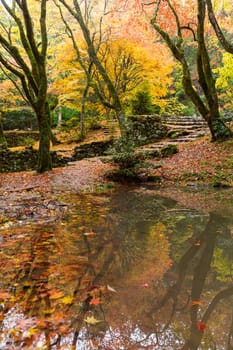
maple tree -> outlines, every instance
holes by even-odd
[[[38,163],[37,172],[43,172],[52,168],[50,153],[51,128],[50,123],[50,112],[47,97],[47,83],[46,60],[48,41],[46,23],[46,8],[47,4],[46,0],[42,0],[39,5],[39,29],[35,28],[33,21],[35,20],[30,13],[31,9],[27,0],[15,0],[11,4],[4,0],[1,0],[1,12],[3,19],[1,17],[1,28],[4,28],[0,35],[0,63],[11,73],[16,77],[15,83],[18,89],[30,105],[31,105],[37,116],[40,134],[40,142],[38,154]],[[21,87],[18,83],[18,80],[21,84]],[[33,9],[35,10],[37,3]]]
[[[105,98],[98,86],[91,78],[89,70],[85,69],[86,74],[99,99],[105,107],[112,109],[116,112],[117,119],[119,123],[120,130],[124,132],[124,118],[120,99],[112,80],[101,61],[98,55],[99,45],[102,41],[103,31],[103,18],[108,12],[109,1],[105,0],[102,7],[100,2],[93,2],[90,0],[85,0],[82,4],[75,0],[73,3],[73,7],[67,0],[58,0],[73,18],[78,25],[82,33],[84,41],[85,41],[90,64],[95,66],[102,78],[108,89],[109,94],[111,97],[111,102],[105,99]],[[97,9],[97,13],[101,11],[103,12],[100,16],[99,23],[95,18],[95,22],[92,21],[92,13],[93,9]],[[79,49],[74,38],[72,29],[70,32],[76,53]],[[96,38],[98,32],[100,38]],[[100,27],[97,30],[96,27]],[[92,28],[93,25],[94,31]],[[79,54],[76,56],[79,57]]]
[[[141,43],[136,46],[132,38],[113,39],[99,44],[98,56],[109,75],[119,96],[124,112],[129,112],[130,106],[130,101],[137,91],[145,89],[145,85],[149,89],[152,96],[152,103],[163,106],[164,102],[161,98],[166,95],[168,86],[171,81],[172,62],[161,62],[156,56],[159,49],[158,44],[151,47],[144,47]],[[87,116],[92,111],[100,117],[105,115],[109,115],[110,111],[109,107],[104,107],[98,98],[98,94],[93,86],[93,82],[107,102],[111,101],[111,97],[102,77],[92,64],[90,66],[85,44],[79,40],[76,34],[75,43],[79,47],[72,50],[72,43],[68,41],[59,45],[67,49],[63,50],[57,47],[57,53],[55,56],[55,69],[52,70],[53,81],[49,88],[49,91],[59,96],[59,103],[70,107],[76,110],[81,114],[80,119],[81,125],[84,120],[84,102],[87,107]],[[77,60],[77,49],[79,58]],[[87,69],[89,73],[85,73]]]

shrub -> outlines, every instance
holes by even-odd
[[[152,102],[152,98],[148,88],[145,87],[143,90],[138,90],[135,95],[135,96],[131,101],[132,114],[141,115],[148,114],[152,113],[153,109]]]
[[[137,181],[141,181],[148,178],[148,176],[145,172],[145,169],[148,168],[148,164],[145,162],[146,158],[146,154],[141,152],[142,153],[136,152],[134,143],[129,139],[122,137],[121,136],[110,151],[112,155],[110,162],[118,166],[118,170],[111,171],[106,174],[107,178],[116,181],[122,181],[126,180]]]

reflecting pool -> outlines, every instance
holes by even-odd
[[[202,198],[187,192],[170,195],[149,187],[121,187],[105,193],[72,195],[66,199],[70,206],[64,218],[45,223],[32,222],[1,229],[0,270],[0,320],[1,324],[0,349],[67,350],[132,350],[136,349],[175,350],[202,349],[233,350],[233,217],[232,192],[225,190],[216,199],[212,193],[205,195],[205,204],[201,205]]]

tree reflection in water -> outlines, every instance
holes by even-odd
[[[175,201],[154,195],[138,193],[132,189],[122,193],[95,196],[79,195],[69,199],[74,205],[65,220],[52,224],[29,225],[1,230],[3,240],[0,253],[1,269],[1,285],[0,289],[1,307],[0,313],[1,327],[0,349],[114,349],[163,349],[170,350],[221,349],[232,350],[233,335],[232,300],[233,291],[232,280],[232,216],[213,212],[206,214],[179,206]]]

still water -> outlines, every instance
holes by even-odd
[[[65,199],[70,203],[65,217],[49,223],[38,223],[34,222],[1,230],[0,270],[0,320],[1,324],[0,349],[57,350],[137,350],[141,349],[170,350],[202,349],[233,350],[233,215],[232,194],[226,190],[217,194],[211,193],[202,197],[179,193],[170,196],[157,191],[153,188],[121,187],[108,193],[73,195]]]

